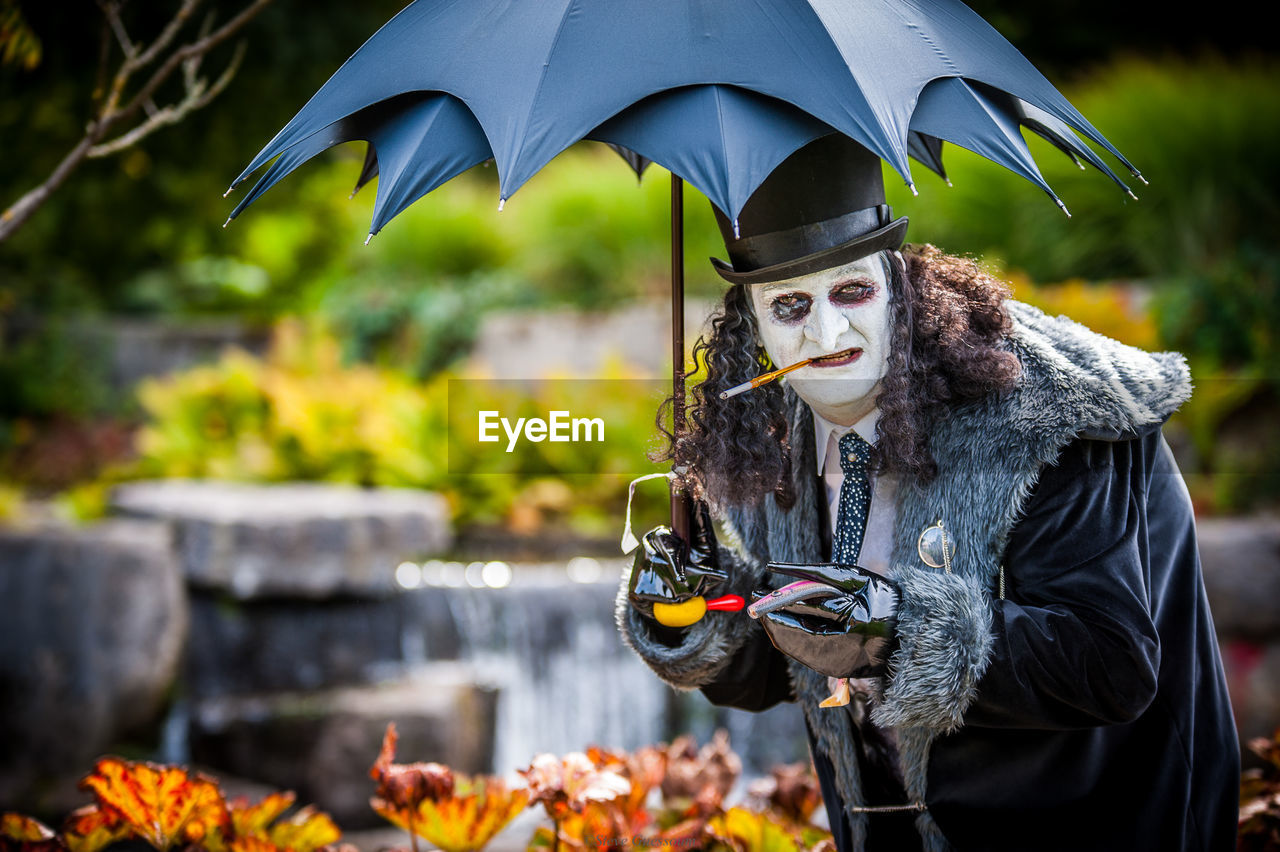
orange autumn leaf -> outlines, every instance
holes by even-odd
[[[530,803],[542,803],[553,820],[562,820],[569,812],[582,813],[589,802],[605,802],[629,795],[632,789],[631,782],[616,771],[597,768],[586,754],[573,752],[560,759],[550,754],[535,755],[529,768],[517,771],[525,778],[529,793]]]
[[[328,814],[319,811],[312,807],[307,807],[300,810],[289,819],[276,823],[269,829],[268,838],[278,849],[293,852],[310,852],[338,841],[341,836],[341,832]]]
[[[229,803],[228,837],[220,831],[212,832],[202,844],[210,852],[311,852],[340,840],[341,832],[329,816],[310,807],[303,808],[289,818],[282,821],[276,821],[296,801],[293,792],[277,792],[269,795],[259,802],[251,805],[246,797],[238,797]]]
[[[397,739],[394,723],[388,725],[380,753],[370,771],[370,776],[378,783],[377,794],[370,802],[373,809],[390,822],[409,832],[416,850],[416,837],[422,836],[445,852],[473,852],[482,848],[528,804],[528,794],[522,789],[509,790],[500,778],[456,776],[448,767],[434,763],[396,764],[394,760]]]
[[[178,845],[201,845],[208,835],[222,831],[229,821],[226,805],[220,790],[212,780],[182,768],[105,758],[98,761],[94,771],[82,780],[81,787],[94,793],[101,809],[125,824],[129,834],[140,838],[162,852]]]
[[[70,852],[97,852],[110,844],[127,837],[131,834],[129,827],[113,811],[105,811],[97,805],[89,805],[72,812],[63,825],[62,837]]]
[[[35,819],[16,813],[7,812],[0,815],[0,836],[8,840],[20,842],[39,842],[53,839],[55,835],[53,831]]]
[[[272,793],[256,804],[250,805],[247,797],[238,797],[229,804],[229,814],[232,833],[236,837],[265,836],[270,825],[295,802],[295,793],[287,791]]]
[[[475,852],[483,847],[528,805],[528,794],[522,789],[509,789],[499,778],[491,777],[470,778],[456,774],[454,791],[448,797],[422,800],[413,808],[395,806],[380,797],[371,800],[372,808],[390,822],[414,835],[422,837],[444,852]]]
[[[0,813],[0,850],[19,852],[65,852],[65,847],[53,831],[35,819],[16,813]]]
[[[631,789],[621,807],[629,815],[642,814],[650,790],[662,783],[666,773],[667,763],[667,753],[665,749],[654,746],[646,746],[631,752],[609,750],[596,746],[589,746],[585,755],[598,769],[620,774],[630,782]]]

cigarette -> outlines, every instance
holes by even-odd
[[[816,361],[842,357],[853,351],[853,349],[847,349],[832,355],[822,356],[807,359],[793,364],[761,375],[720,393],[719,398],[723,400],[733,397],[767,384],[788,373],[809,365]]]

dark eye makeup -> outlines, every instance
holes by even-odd
[[[812,300],[808,295],[800,293],[784,293],[770,299],[769,307],[774,318],[782,322],[790,322],[797,321],[807,315],[810,309]]]
[[[832,288],[829,295],[831,302],[838,305],[850,305],[862,303],[872,298],[876,292],[876,284],[868,278],[861,278],[842,282]]]
[[[787,323],[800,321],[808,314],[812,306],[812,297],[804,292],[784,292],[769,298],[769,310],[775,320]],[[875,296],[877,289],[875,282],[868,278],[858,278],[839,282],[831,287],[828,297],[832,304],[839,306],[849,306],[866,302]]]

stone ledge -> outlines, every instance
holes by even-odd
[[[169,521],[174,527],[180,563],[188,582],[228,592],[241,600],[267,597],[324,598],[345,595],[382,595],[394,590],[394,570],[402,559],[441,552],[452,540],[448,506],[442,495],[407,489],[372,489],[309,483],[266,485],[190,480],[165,480],[133,483],[118,487],[112,494],[111,509],[124,516]]]

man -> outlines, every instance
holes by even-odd
[[[907,223],[884,207],[879,160],[838,133],[808,145],[777,169],[734,224],[721,220],[731,263],[715,262],[730,287],[709,338],[695,349],[708,371],[670,453],[687,486],[720,516],[729,546],[716,545],[705,518],[688,544],[662,528],[649,533],[618,603],[623,637],[658,674],[677,688],[700,688],[713,702],[757,710],[786,699],[801,702],[833,832],[840,850],[1233,849],[1239,772],[1238,745],[1199,566],[1190,501],[1159,427],[1191,391],[1184,361],[1174,354],[1148,355],[1006,299],[1008,290],[974,266],[931,249],[899,254]],[[754,614],[715,611],[688,627],[662,626],[653,608],[706,592],[757,596],[785,584],[787,597],[756,602]],[[817,358],[780,381],[725,399],[720,394],[762,372]],[[853,700],[838,695],[852,678]]]

